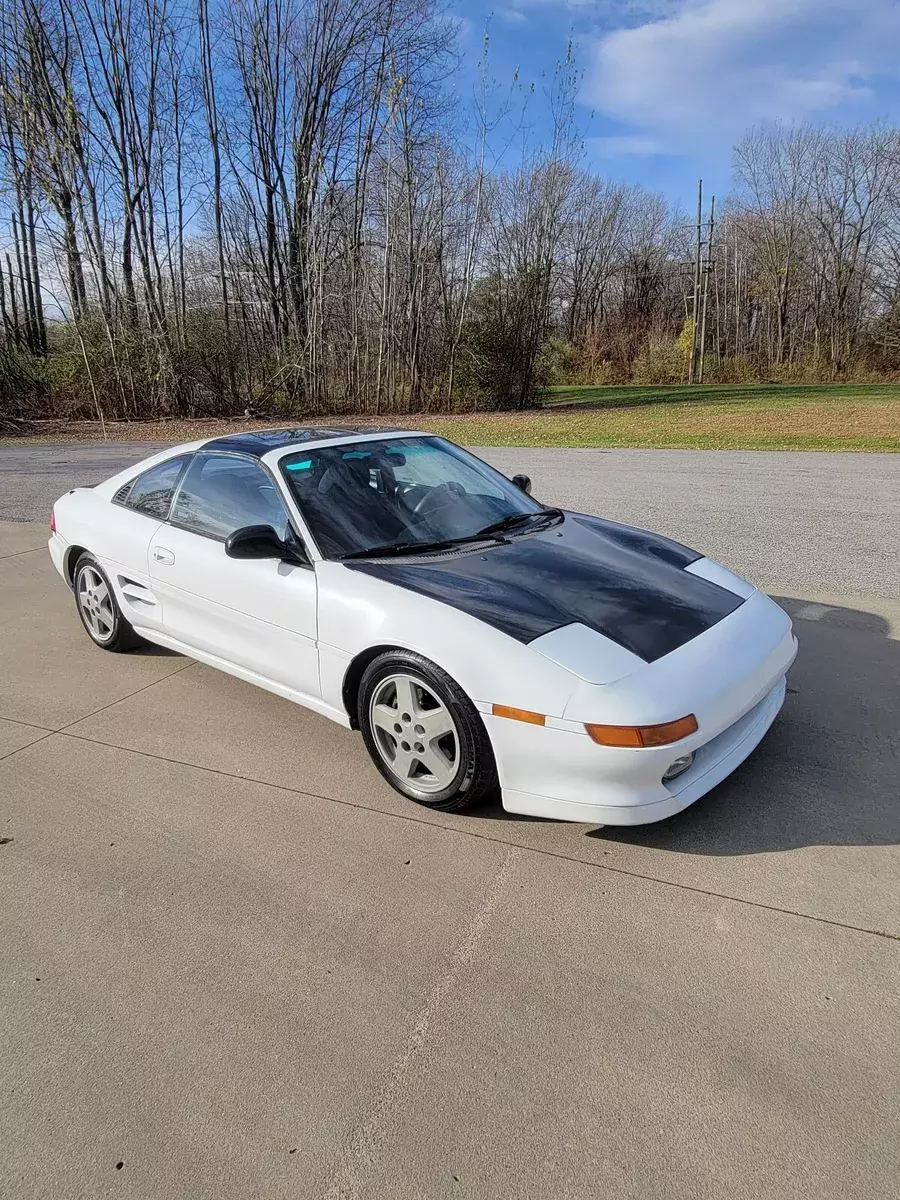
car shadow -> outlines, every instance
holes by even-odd
[[[637,827],[606,826],[588,831],[588,837],[691,854],[727,856],[775,852],[816,845],[893,845],[900,840],[900,642],[885,619],[870,612],[777,596],[773,598],[792,615],[801,649],[789,676],[786,702],[773,727],[747,760],[730,777],[682,813],[661,822]],[[494,819],[526,820],[490,804],[478,809],[478,815]]]

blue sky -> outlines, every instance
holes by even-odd
[[[538,101],[571,35],[583,74],[577,115],[585,135],[586,164],[614,178],[658,188],[689,206],[695,202],[697,176],[721,196],[731,188],[731,145],[753,124],[770,121],[854,124],[877,119],[900,120],[900,0],[497,0],[456,0],[451,11],[460,21],[465,64],[458,88],[465,97],[469,78],[475,76],[486,21],[490,32],[490,75],[506,91],[517,67],[525,90],[536,85],[531,117],[538,129],[543,119]]]

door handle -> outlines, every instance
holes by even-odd
[[[173,552],[161,546],[156,546],[153,551],[153,557],[155,561],[165,565],[173,565],[175,562],[175,556]]]

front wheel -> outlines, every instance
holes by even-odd
[[[370,664],[363,675],[358,697],[358,721],[368,750],[378,770],[397,791],[424,806],[445,811],[456,811],[474,804],[497,784],[496,768],[490,743],[479,714],[467,696],[449,675],[420,655],[400,650],[382,654]]]
[[[141,644],[142,640],[121,612],[111,585],[98,563],[89,553],[81,554],[75,567],[73,583],[78,612],[85,629],[97,646],[110,651],[123,652],[132,649]]]

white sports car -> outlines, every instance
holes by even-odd
[[[413,801],[444,810],[461,809],[500,784],[504,808],[512,812],[601,824],[634,825],[659,820],[685,808],[728,775],[758,744],[779,711],[797,646],[788,617],[772,600],[722,566],[661,535],[537,503],[524,476],[508,479],[458,446],[422,432],[330,427],[237,434],[170,448],[98,485],[69,492],[54,505],[49,546],[54,565],[72,589],[85,630],[100,648],[123,652],[145,638],[222,669],[362,732],[368,752],[387,781]]]

